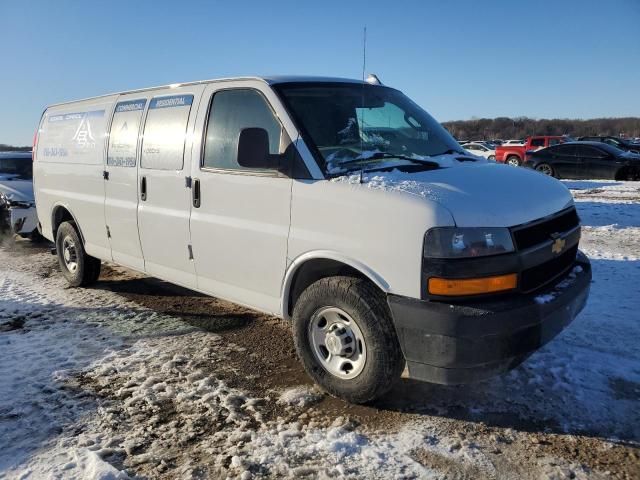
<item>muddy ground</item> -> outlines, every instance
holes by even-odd
[[[474,410],[453,405],[443,409],[442,399],[465,394],[465,388],[443,387],[404,379],[384,398],[368,406],[358,406],[324,395],[301,411],[292,412],[276,402],[263,402],[260,412],[266,420],[280,418],[294,419],[303,424],[313,420],[315,426],[329,426],[338,418],[346,418],[361,431],[377,434],[392,434],[417,421],[428,419],[439,436],[456,439],[447,448],[452,452],[466,445],[481,451],[493,465],[498,478],[605,478],[640,479],[640,454],[636,440],[609,438],[592,429],[564,431],[560,425],[536,414],[528,415],[516,407],[511,411]],[[187,325],[221,336],[225,342],[242,348],[228,350],[226,358],[228,363],[223,370],[211,364],[210,371],[230,387],[238,389],[255,398],[266,398],[270,393],[304,385],[313,386],[297,361],[289,326],[285,321],[265,315],[139,274],[118,266],[104,264],[99,281],[92,289],[111,292],[142,308],[177,318]],[[448,454],[441,455],[429,449],[417,448],[409,454],[416,462],[442,474],[442,478],[484,478],[489,474],[475,464],[460,462]],[[38,265],[37,273],[43,281],[60,274],[54,256],[46,257],[49,247],[45,244],[35,245],[21,241],[3,248],[25,261],[31,256]],[[99,397],[108,398],[113,392],[110,386],[101,386],[90,378],[81,378],[80,384]],[[612,386],[622,396],[629,396],[637,400],[639,392],[637,384],[619,379]],[[133,472],[146,477],[165,476],[162,470],[149,470],[142,465]],[[5,330],[22,328],[21,319],[14,319],[0,326]],[[208,366],[204,363],[198,366],[206,371]],[[166,478],[174,478],[170,468]]]

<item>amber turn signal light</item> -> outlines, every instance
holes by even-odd
[[[517,274],[508,274],[504,275],[478,278],[464,279],[447,279],[434,277],[429,279],[428,284],[429,293],[433,295],[450,296],[474,295],[492,293],[514,289],[517,285]]]

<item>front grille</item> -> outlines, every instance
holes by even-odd
[[[524,292],[529,292],[537,289],[550,282],[568,270],[572,266],[576,259],[578,248],[577,244],[559,256],[544,263],[523,271],[520,277],[520,290]]]
[[[516,248],[520,251],[534,246],[549,240],[553,234],[569,231],[579,225],[579,219],[575,207],[559,215],[549,219],[533,222],[530,224],[512,228],[512,233]]]

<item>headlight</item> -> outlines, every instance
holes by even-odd
[[[514,251],[514,247],[510,232],[507,228],[471,228],[441,227],[431,229],[425,234],[424,251],[424,256],[432,258],[462,258],[486,256],[500,254]]]

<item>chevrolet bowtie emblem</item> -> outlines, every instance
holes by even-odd
[[[561,238],[557,238],[553,243],[551,249],[554,254],[558,254],[562,252],[566,244],[566,240],[565,240]]]

